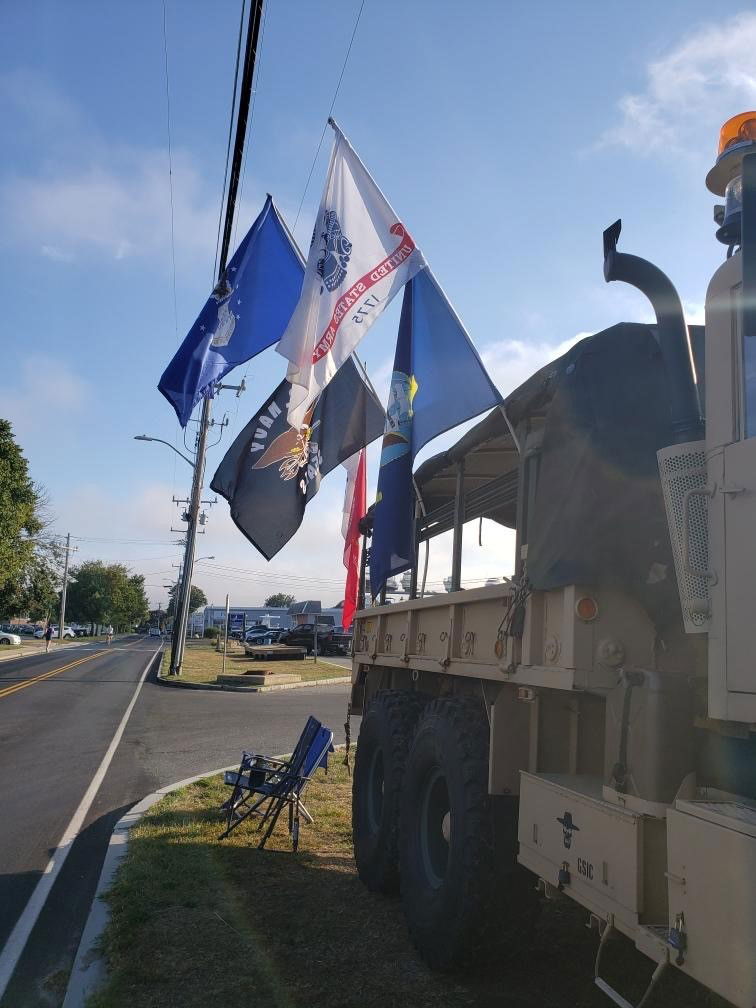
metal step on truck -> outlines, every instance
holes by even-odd
[[[353,832],[358,873],[373,892],[400,892],[411,939],[429,965],[444,970],[460,969],[480,958],[525,947],[543,899],[570,898],[583,906],[596,933],[595,983],[619,1006],[633,1006],[606,978],[604,953],[612,937],[623,935],[652,960],[641,1004],[664,1004],[665,972],[678,969],[739,1008],[756,1006],[756,111],[727,121],[707,186],[726,200],[714,213],[727,256],[707,288],[705,327],[686,326],[679,297],[668,278],[649,261],[618,251],[620,221],[604,232],[604,278],[633,285],[649,298],[657,319],[654,325],[621,323],[584,340],[531,377],[453,447],[422,464],[415,473],[416,559],[432,537],[453,529],[451,592],[426,596],[417,558],[408,602],[364,608],[356,616],[350,712],[362,715],[353,779]],[[516,532],[516,570],[503,584],[461,591],[462,526],[484,516]]]

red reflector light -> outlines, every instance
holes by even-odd
[[[585,622],[593,621],[598,615],[598,605],[595,599],[589,596],[583,596],[577,602],[575,608],[576,614],[578,618]]]

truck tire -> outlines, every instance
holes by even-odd
[[[489,728],[482,703],[475,697],[452,697],[429,703],[414,735],[405,772],[400,815],[400,868],[404,911],[412,941],[427,964],[435,970],[450,971],[517,952],[526,939],[540,909],[531,876],[516,864],[517,799],[492,799],[488,793]]]
[[[427,699],[419,694],[401,690],[387,690],[376,693],[362,721],[355,756],[352,796],[352,816],[355,859],[359,877],[370,891],[389,894],[399,892],[398,837],[399,805],[406,759],[414,728]]]

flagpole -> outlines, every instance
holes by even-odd
[[[180,602],[176,608],[181,617],[174,623],[170,673],[180,675],[183,661],[184,647],[188,620],[197,528],[200,512],[208,430],[210,425],[212,388],[203,399],[195,462],[186,539]],[[263,5],[263,0],[256,0],[249,15],[243,72],[239,98],[235,137],[222,242],[219,260],[217,282],[221,282],[225,274],[243,157]]]

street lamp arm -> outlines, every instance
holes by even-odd
[[[144,435],[133,436],[135,440],[156,442],[164,444],[172,450],[189,464],[194,470],[195,463],[185,455],[178,450],[174,445],[162,439]]]

